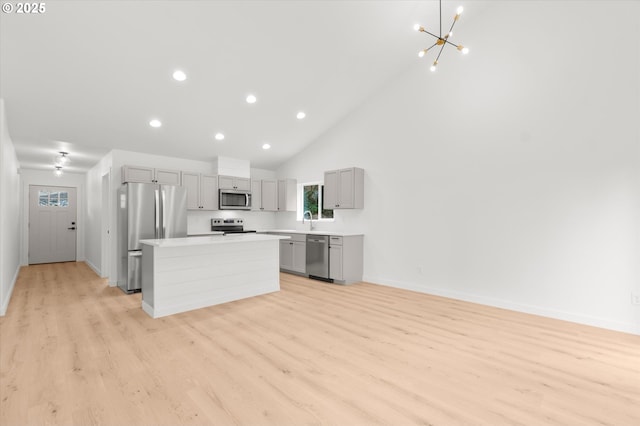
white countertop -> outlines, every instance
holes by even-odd
[[[246,234],[231,234],[227,235],[201,236],[197,236],[181,238],[155,239],[140,240],[140,243],[152,246],[165,248],[170,247],[178,247],[202,245],[218,244],[241,243],[274,240],[287,239],[291,237],[272,235],[248,233]]]
[[[186,235],[189,237],[212,236],[217,235],[223,235],[224,233],[225,232],[217,231],[203,231],[205,232],[200,232]]]
[[[345,232],[321,231],[316,230],[312,231],[299,230],[285,229],[265,229],[257,231],[260,233],[265,233],[269,232],[274,233],[304,234],[315,235],[340,236],[360,236],[365,235],[361,233]]]

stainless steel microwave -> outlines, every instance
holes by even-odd
[[[219,209],[224,210],[251,210],[251,192],[243,190],[219,189]]]

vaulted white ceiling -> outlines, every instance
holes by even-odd
[[[218,155],[251,160],[252,166],[273,169],[304,148],[359,106],[377,89],[418,61],[417,51],[427,46],[427,40],[411,28],[418,22],[436,27],[438,23],[438,1],[46,1],[46,12],[39,15],[1,14],[0,96],[5,99],[9,129],[22,167],[50,169],[55,151],[68,150],[74,160],[70,171],[85,171],[112,148],[209,161]],[[460,2],[443,1],[443,20],[447,25]],[[185,70],[188,78],[183,83],[171,79],[175,69]],[[479,10],[469,2],[461,23]],[[256,94],[258,101],[251,106],[244,101],[248,93]],[[460,60],[454,49],[443,54],[449,60]],[[151,118],[161,119],[162,128],[150,128]],[[458,23],[459,35],[467,36],[469,27]],[[217,131],[225,134],[223,142],[213,139]],[[308,114],[304,120],[295,119],[299,110]],[[266,141],[273,147],[266,152],[261,147]]]

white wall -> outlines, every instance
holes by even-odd
[[[19,187],[18,163],[15,150],[7,124],[4,99],[0,99],[0,316],[5,315],[20,268],[20,261],[19,257],[20,249],[19,212]]]
[[[639,249],[640,188],[639,109],[640,83],[640,5],[632,2],[545,2],[502,2],[466,33],[472,54],[460,58],[454,50],[444,52],[437,74],[430,74],[427,61],[420,61],[383,88],[362,107],[277,171],[279,176],[297,178],[299,183],[322,180],[324,170],[354,166],[365,168],[365,209],[335,212],[336,222],[319,224],[319,229],[354,230],[365,232],[365,280],[373,282],[484,303],[629,332],[640,333],[640,307],[631,305],[631,292],[640,292]],[[278,228],[295,228],[294,213],[277,217]],[[615,41],[601,35],[602,22],[615,23]]]
[[[111,174],[112,154],[108,153],[90,170],[86,173],[86,182],[87,194],[86,199],[85,254],[86,262],[96,273],[102,277],[108,277],[108,271],[103,264],[102,249],[102,238],[109,238],[109,234],[103,234],[102,225],[104,220],[110,221],[109,208],[103,205],[102,198],[102,177],[107,174],[113,182]]]
[[[58,186],[64,187],[73,187],[77,189],[77,225],[76,248],[76,261],[85,261],[85,237],[86,227],[85,216],[86,210],[85,193],[86,173],[65,173],[59,177],[54,176],[52,165],[52,170],[48,171],[29,169],[21,169],[20,176],[21,191],[20,214],[20,224],[22,245],[21,256],[20,260],[22,265],[28,265],[29,231],[29,189],[30,185]]]

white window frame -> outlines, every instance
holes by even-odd
[[[304,205],[304,187],[306,186],[315,185],[324,186],[324,182],[320,181],[316,181],[312,182],[308,182],[297,184],[297,195],[298,193],[297,202],[296,219],[298,222],[302,222],[303,211]],[[313,219],[314,222],[334,222],[335,218],[335,209],[334,211],[334,218],[327,218]],[[320,203],[324,202],[322,199],[322,194],[320,191],[319,198]],[[323,209],[319,206],[319,212]]]

